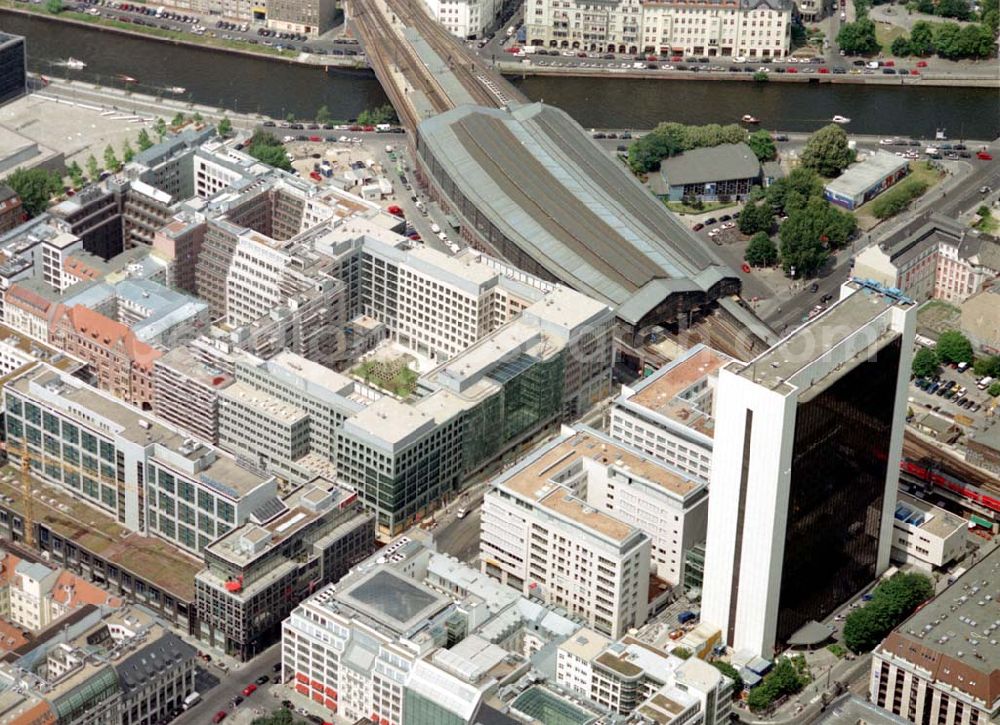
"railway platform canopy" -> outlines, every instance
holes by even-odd
[[[463,232],[487,249],[530,272],[563,283],[615,308],[620,322],[635,328],[664,321],[739,292],[740,280],[709,245],[680,224],[650,192],[563,111],[539,102],[497,109],[465,104],[420,123],[417,135],[418,162],[435,191],[445,197],[462,222]]]

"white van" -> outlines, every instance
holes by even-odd
[[[431,226],[431,231],[435,234],[440,234],[441,230],[440,226],[436,223],[432,223]]]

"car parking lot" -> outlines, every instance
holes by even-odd
[[[991,381],[985,381],[985,387],[979,387],[981,377],[974,374],[970,367],[962,373],[955,368],[945,366],[939,374],[928,378],[915,378],[911,383],[911,406],[915,414],[919,414],[918,406],[924,410],[938,413],[967,427],[978,427],[983,424],[993,405],[993,399],[988,393],[986,389]]]

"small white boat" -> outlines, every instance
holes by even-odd
[[[127,75],[119,74],[118,79],[126,83],[138,83],[137,79]]]
[[[68,68],[76,70],[81,70],[85,68],[87,64],[83,61],[72,57],[67,60],[65,64]]]
[[[741,122],[748,124],[759,124],[759,119],[749,114],[744,114],[741,118]]]
[[[167,88],[167,91],[173,94],[182,94],[186,92],[186,88],[178,86],[172,86]]]
[[[840,124],[845,124],[850,123],[850,118],[840,115],[833,115],[832,122]]]

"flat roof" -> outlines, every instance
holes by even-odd
[[[229,399],[266,415],[286,425],[290,425],[309,417],[307,412],[302,409],[264,391],[251,387],[245,383],[236,382],[219,392],[220,399],[224,398]]]
[[[108,515],[74,497],[64,489],[33,479],[33,488],[42,495],[36,495],[33,508],[35,520],[47,526],[55,533],[187,602],[193,602],[195,593],[194,578],[204,564],[159,538],[131,532]],[[18,470],[11,466],[0,469],[0,494],[6,496],[3,505],[24,516],[23,499]]]
[[[560,649],[581,659],[587,663],[601,652],[614,641],[591,629],[582,627],[579,631],[567,639],[560,645]]]
[[[336,595],[337,600],[373,618],[397,633],[407,632],[415,626],[451,604],[450,598],[436,592],[420,582],[402,575],[383,565],[363,576]]]
[[[509,110],[463,105],[420,123],[419,144],[429,152],[475,208],[520,249],[556,278],[596,299],[617,307],[654,279],[693,280],[708,267],[716,267],[726,276],[735,277],[711,247],[672,217],[661,202],[601,148],[563,111],[540,103],[512,105]]]
[[[586,530],[595,532],[619,544],[623,543],[640,530],[606,513],[594,509],[555,480],[563,472],[587,458],[600,465],[611,467],[648,482],[682,498],[704,487],[703,483],[692,480],[593,430],[583,429],[570,436],[562,438],[526,458],[520,465],[508,470],[493,484],[535,502],[539,507],[569,520]]]
[[[1000,549],[994,548],[946,589],[928,602],[891,632],[876,651],[887,652],[916,664],[931,673],[931,679],[951,686],[984,701],[988,709],[1000,701],[1000,640],[996,632],[1000,622],[996,604],[1000,596]]]
[[[691,401],[679,396],[694,385],[709,378],[717,378],[719,369],[734,359],[707,346],[699,346],[662,368],[639,384],[631,395],[623,396],[627,402],[640,406],[709,437],[714,436],[714,421],[711,414],[693,405]]]
[[[585,725],[597,719],[594,715],[567,700],[560,697],[543,686],[535,685],[521,693],[511,704],[512,709],[532,719],[533,722],[539,722],[548,725]]]
[[[748,363],[742,364],[734,372],[772,390],[790,391],[790,379],[798,373],[842,343],[867,324],[894,306],[907,307],[913,304],[892,295],[880,293],[868,287],[850,283],[855,291],[834,304],[825,311],[800,326],[776,344]]]
[[[897,505],[895,513],[895,520],[909,523],[922,531],[940,538],[945,538],[966,527],[966,521],[941,508],[899,491],[897,497]]]
[[[866,191],[880,182],[887,176],[908,165],[909,161],[886,151],[878,150],[863,161],[853,164],[838,177],[827,183],[825,188],[828,192],[851,197]]]

